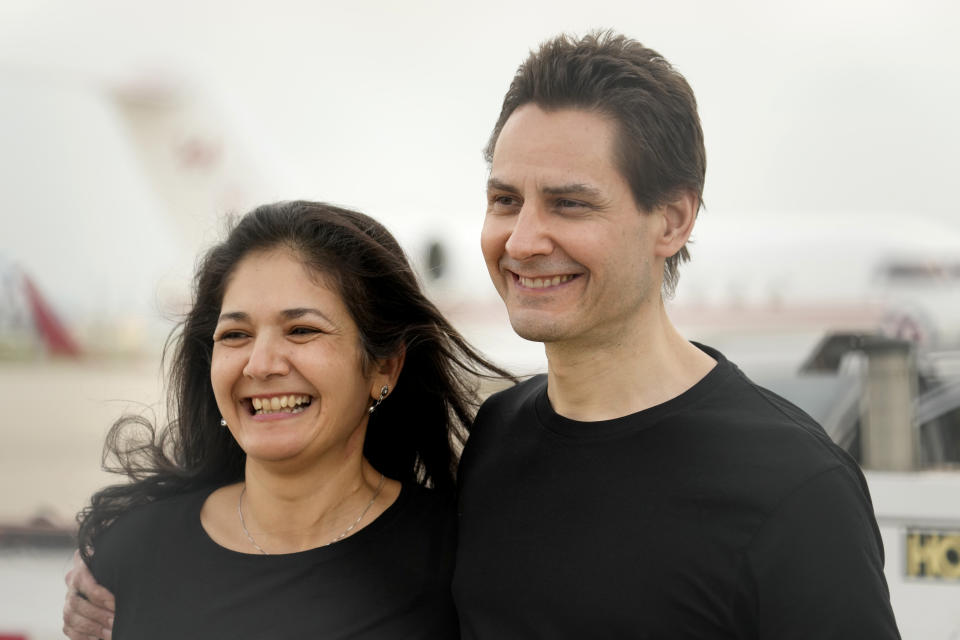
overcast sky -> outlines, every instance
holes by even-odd
[[[151,77],[187,80],[209,97],[254,159],[266,199],[315,198],[356,206],[396,226],[424,216],[476,230],[482,217],[485,170],[480,153],[513,72],[530,48],[557,32],[613,27],[658,50],[688,78],[698,97],[708,152],[706,215],[721,216],[727,212],[774,216],[784,211],[889,212],[901,214],[908,228],[911,215],[933,216],[960,227],[955,194],[960,138],[960,4],[946,1],[670,2],[617,1],[451,2],[260,2],[210,1],[120,2],[60,0],[0,0],[0,214],[8,233],[0,235],[0,253],[24,263],[67,306],[83,296],[107,311],[124,304],[122,290],[138,289],[176,262],[189,268],[194,250],[171,225],[138,174],[121,135],[107,128],[105,115],[76,95],[102,85]],[[110,262],[95,247],[104,237],[112,241]],[[110,286],[94,293],[91,279]]]

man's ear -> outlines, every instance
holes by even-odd
[[[380,391],[383,386],[388,386],[391,392],[395,387],[398,379],[402,370],[405,359],[405,348],[401,347],[397,354],[377,361],[374,366],[374,372],[371,381],[371,397],[376,398],[380,395]]]
[[[700,204],[699,198],[693,191],[683,190],[676,199],[660,207],[659,213],[663,216],[663,222],[662,231],[656,243],[656,255],[665,258],[675,255],[686,243],[693,230]]]

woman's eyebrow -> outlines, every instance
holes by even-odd
[[[307,315],[315,315],[329,323],[334,324],[330,318],[320,310],[315,308],[297,307],[298,308],[285,309],[278,314],[282,319],[287,321],[300,318]],[[222,313],[218,319],[219,322],[229,321],[242,322],[250,322],[250,315],[242,311],[233,311]]]
[[[238,311],[233,312],[227,312],[220,315],[217,322],[229,321],[246,322],[250,319],[249,315],[244,312]]]
[[[308,308],[298,307],[300,308],[295,308],[283,310],[280,314],[285,320],[291,320],[300,318],[306,315],[314,315],[318,316],[327,322],[333,324],[332,320],[320,310],[315,308]]]

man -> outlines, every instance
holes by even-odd
[[[858,468],[804,412],[750,381],[718,352],[686,341],[674,328],[665,312],[662,292],[671,293],[701,201],[706,159],[694,95],[685,80],[657,53],[621,36],[600,33],[579,40],[557,37],[532,54],[515,75],[486,151],[490,168],[487,211],[481,242],[488,269],[518,335],[545,344],[549,372],[489,398],[478,415],[460,466],[460,533],[454,590],[464,638],[898,638],[883,572],[883,551],[864,479]]]
[[[804,412],[751,382],[717,351],[685,341],[668,319],[662,299],[672,291],[700,205],[705,171],[705,152],[694,96],[686,81],[659,54],[625,37],[604,33],[577,40],[562,36],[546,43],[521,66],[507,94],[487,150],[490,169],[487,212],[481,242],[489,272],[519,336],[545,343],[549,371],[488,399],[478,415],[460,467],[460,539],[454,588],[464,638],[898,638],[883,573],[883,551],[864,479],[856,466]],[[105,596],[74,572],[67,580],[97,600]]]

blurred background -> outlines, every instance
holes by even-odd
[[[0,0],[0,403],[9,409],[0,420],[0,637],[59,638],[61,604],[74,515],[110,476],[100,471],[101,440],[113,419],[126,410],[162,416],[161,345],[188,301],[194,258],[221,234],[226,216],[268,201],[307,198],[358,208],[385,222],[404,244],[431,294],[472,341],[498,361],[524,374],[545,368],[542,347],[513,335],[478,252],[486,170],[481,154],[513,72],[531,48],[556,33],[612,27],[659,51],[687,77],[698,98],[708,154],[705,202],[671,313],[686,335],[719,348],[754,377],[800,403],[867,467],[887,549],[888,577],[905,638],[960,638],[960,543],[947,543],[960,529],[960,385],[960,208],[952,191],[959,173],[960,5],[945,0],[657,2],[615,0],[458,3],[363,1],[350,3],[302,2]],[[906,341],[912,446],[907,464],[870,462],[859,441],[864,389],[870,386],[862,335]],[[911,572],[911,532],[944,542],[941,574]],[[922,498],[902,488],[919,484]]]

